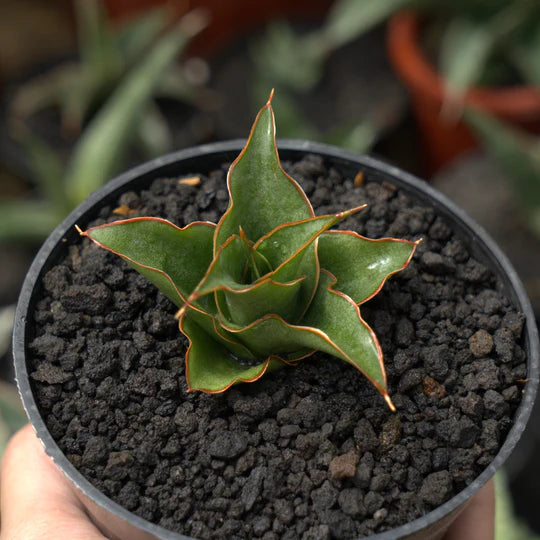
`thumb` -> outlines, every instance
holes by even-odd
[[[75,540],[106,540],[90,520],[74,491],[75,489],[47,455],[31,426],[27,425],[12,437],[2,459],[0,469],[0,506],[1,525],[0,540]]]

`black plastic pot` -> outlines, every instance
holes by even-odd
[[[132,540],[154,538],[179,540],[188,538],[168,531],[133,514],[106,497],[79,473],[60,450],[48,430],[38,410],[29,379],[26,357],[27,339],[31,317],[40,279],[54,264],[71,243],[79,240],[74,224],[83,227],[96,217],[102,205],[114,202],[123,191],[145,188],[156,178],[209,172],[234,159],[243,147],[242,141],[231,141],[183,150],[148,162],[121,175],[92,195],[65,219],[50,236],[39,252],[30,269],[23,286],[17,310],[14,334],[14,351],[16,375],[22,399],[30,420],[49,455],[79,490],[91,516],[108,537]],[[454,227],[473,255],[499,276],[505,287],[507,295],[516,308],[525,315],[524,346],[528,359],[528,374],[522,401],[515,418],[515,423],[495,459],[469,486],[450,500],[421,518],[393,530],[371,537],[378,540],[389,540],[399,538],[438,538],[469,500],[494,474],[511,454],[525,428],[531,412],[538,386],[540,357],[538,335],[532,308],[516,273],[505,256],[486,233],[449,200],[421,180],[370,157],[361,157],[327,145],[298,141],[283,141],[279,146],[281,159],[294,161],[307,153],[322,155],[329,165],[338,168],[347,176],[354,177],[360,169],[369,180],[393,183],[423,204],[430,205]]]

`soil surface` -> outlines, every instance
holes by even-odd
[[[285,368],[249,385],[239,385],[222,395],[188,394],[184,374],[185,339],[180,335],[173,317],[176,307],[125,264],[86,240],[70,246],[68,257],[46,274],[35,314],[36,333],[29,346],[33,382],[39,406],[54,438],[73,464],[99,489],[134,513],[170,529],[198,538],[348,539],[390,529],[425,514],[463,489],[491,462],[505,438],[521,396],[520,382],[527,376],[520,340],[524,318],[511,307],[501,285],[484,265],[470,257],[465,244],[432,209],[422,207],[389,184],[368,183],[359,189],[313,155],[287,168],[303,186],[319,215],[368,202],[368,208],[341,225],[373,238],[391,236],[423,240],[409,268],[393,277],[377,297],[361,308],[363,316],[376,331],[384,351],[390,393],[398,411],[393,415],[372,385],[350,365],[319,353],[290,369]],[[157,179],[146,192],[124,194],[118,202],[137,210],[133,215],[163,216],[182,226],[196,219],[218,220],[227,205],[225,167],[203,178],[199,188],[178,184],[177,179]],[[115,218],[110,207],[104,208],[96,224]]]

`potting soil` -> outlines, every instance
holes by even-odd
[[[513,308],[492,272],[469,254],[466,244],[441,217],[389,184],[367,183],[359,188],[315,155],[286,167],[302,185],[319,215],[368,203],[368,208],[339,225],[369,237],[424,238],[408,268],[392,277],[374,299],[361,306],[362,317],[376,330],[384,353],[390,395],[398,410],[394,415],[366,378],[351,366],[325,354],[315,354],[296,367],[279,370],[254,383],[237,385],[223,394],[188,393],[184,375],[184,356],[187,344],[174,319],[175,306],[124,262],[84,238],[67,248],[66,259],[46,273],[34,316],[36,331],[30,344],[31,377],[41,412],[55,440],[71,462],[95,486],[130,511],[164,527],[196,538],[347,539],[392,529],[425,514],[462,490],[493,460],[511,426],[527,373],[520,340],[524,317]],[[130,208],[133,214],[166,217],[181,227],[195,220],[217,221],[227,207],[226,165],[193,186],[178,183],[178,178],[156,179],[148,190],[122,194],[116,206],[105,207],[93,225],[119,218],[114,207]]]

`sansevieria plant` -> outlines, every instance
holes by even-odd
[[[317,216],[301,187],[281,167],[275,140],[275,127],[271,97],[257,116],[246,145],[228,171],[229,206],[218,224],[195,221],[182,229],[161,218],[139,217],[98,226],[81,233],[102,247],[120,256],[162,290],[178,307],[179,328],[191,342],[186,355],[187,388],[212,393],[222,392],[235,383],[256,381],[266,372],[285,365],[293,365],[319,349],[351,364],[362,372],[380,392],[392,410],[394,406],[388,394],[382,351],[375,334],[362,318],[359,306],[377,294],[388,277],[406,267],[415,251],[416,243],[398,239],[369,240],[352,231],[330,230],[338,222],[360,210],[364,206],[330,215]]]

